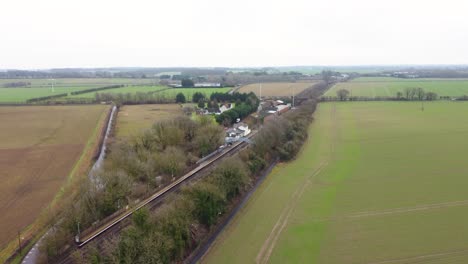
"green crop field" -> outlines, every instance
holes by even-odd
[[[90,87],[54,87],[54,89],[50,88],[40,87],[42,88],[0,88],[0,102],[9,102],[20,103],[24,102],[29,99],[47,96],[50,96],[56,94],[70,93],[74,91],[77,91],[92,88]]]
[[[22,103],[29,99],[40,97],[49,96],[56,94],[70,93],[76,91],[112,85],[123,84],[131,85],[134,84],[151,84],[155,80],[147,79],[134,79],[112,78],[77,78],[73,79],[67,78],[62,79],[0,79],[0,102],[17,103]],[[25,87],[7,88],[6,85],[19,82],[30,83]],[[80,97],[94,96],[94,93],[89,94],[84,94]]]
[[[49,87],[53,84],[58,87],[73,87],[77,86],[84,87],[99,87],[111,85],[123,84],[134,85],[153,84],[155,80],[151,79],[145,79],[123,78],[68,78],[46,79],[0,79],[0,88],[9,83],[22,82],[30,83],[29,87],[35,88],[40,87]]]
[[[121,88],[109,89],[80,94],[74,95],[69,95],[68,98],[95,98],[95,94],[98,92],[99,93],[115,93],[113,94],[121,93],[125,94],[130,93],[145,92],[153,92],[157,91],[168,88],[164,86],[127,86]]]
[[[463,102],[435,101],[426,104],[425,110],[421,111],[419,102],[378,102],[324,103],[320,104],[309,132],[310,138],[295,161],[277,166],[221,235],[204,258],[202,263],[398,263],[468,263],[468,228],[468,193],[466,189],[468,182],[466,160],[468,153],[468,114],[468,104]]]
[[[422,88],[427,92],[434,92],[441,96],[449,96],[454,97],[468,95],[468,79],[407,79],[384,77],[361,77],[348,82],[339,83],[333,86],[324,96],[336,96],[336,92],[340,89],[346,89],[350,91],[352,96],[377,97],[375,96],[390,97],[395,97],[398,91],[403,92],[407,88]]]

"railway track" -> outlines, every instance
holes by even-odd
[[[89,234],[83,237],[76,237],[75,240],[77,248],[82,248],[94,241],[99,242],[101,238],[105,237],[106,235],[115,234],[121,231],[126,226],[132,222],[128,220],[134,212],[144,207],[148,207],[152,210],[158,207],[163,202],[165,197],[170,193],[177,191],[183,183],[185,183],[193,179],[202,172],[207,170],[220,160],[226,157],[231,156],[248,145],[246,141],[241,141],[234,144],[213,157],[212,158],[201,163],[195,168],[190,171],[167,186],[152,195],[139,203],[138,205],[119,215],[110,220]],[[75,248],[76,247],[71,247],[63,253],[61,257],[55,260],[54,263],[73,263],[70,255]],[[256,133],[256,131],[247,136],[248,140],[253,137]]]

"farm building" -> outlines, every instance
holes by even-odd
[[[218,88],[222,87],[221,83],[196,83],[195,82],[194,87],[199,88]]]
[[[267,105],[260,111],[260,115],[264,117],[263,121],[266,122],[275,118],[276,117],[285,113],[291,109],[291,104],[282,104],[274,106],[268,105]]]

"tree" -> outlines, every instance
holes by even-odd
[[[205,99],[205,95],[203,93],[199,92],[195,92],[192,97],[192,102],[200,102],[200,100],[204,100]]]
[[[349,94],[349,91],[345,89],[341,89],[337,91],[337,95],[339,99],[339,100],[344,101],[346,100]]]
[[[410,100],[414,100],[414,99],[416,95],[417,89],[415,88],[410,88],[410,94],[409,92],[410,98]]]
[[[417,95],[418,100],[420,100],[420,101],[424,99],[425,95],[425,93],[423,89],[421,88],[416,88],[415,91],[416,97]]]
[[[430,101],[435,100],[436,100],[438,95],[436,93],[432,92],[429,92],[425,94],[426,98],[426,100]]]
[[[404,91],[405,96],[407,100],[410,100],[411,94],[412,93],[411,90],[413,89],[409,88],[405,88]]]
[[[184,80],[183,78],[181,82],[182,86],[183,87],[189,88],[194,87],[194,83],[193,80],[186,78]]]
[[[185,103],[186,101],[185,95],[182,93],[178,93],[176,96],[176,102],[179,103]]]
[[[164,150],[158,161],[164,173],[173,177],[177,176],[186,169],[186,164],[187,154],[179,148],[175,147],[169,147]]]
[[[194,139],[194,144],[199,152],[200,152],[200,156],[205,156],[210,153],[214,151],[217,147],[221,145],[223,141],[224,130],[220,126],[213,124],[206,124],[206,120],[204,125],[199,129],[195,138]]]
[[[396,95],[397,100],[401,100],[403,96],[403,93],[400,91],[398,91]]]
[[[322,73],[322,78],[327,84],[332,82],[333,72],[330,70],[323,70]]]
[[[199,222],[209,227],[215,223],[220,213],[224,212],[224,208],[226,200],[224,193],[216,186],[210,183],[202,182],[195,185],[184,190],[185,195],[187,195],[189,200],[194,202],[195,207],[194,212]]]
[[[205,107],[205,103],[203,99],[200,99],[198,102],[197,106],[202,109]]]
[[[134,225],[140,230],[144,232],[148,232],[150,228],[149,224],[149,210],[146,208],[141,208],[133,213],[133,217],[132,217]]]

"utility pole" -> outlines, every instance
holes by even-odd
[[[259,86],[260,90],[260,99],[261,101],[262,93],[262,83],[260,83],[260,88]]]
[[[21,242],[20,231],[18,231],[18,237],[19,249],[19,253],[21,256],[22,252],[22,247]]]
[[[292,87],[292,91],[293,95],[291,96],[293,96],[292,103],[292,108],[296,107],[295,106],[295,90],[293,85]]]
[[[49,79],[52,93],[54,93],[55,92],[54,87],[54,85],[55,79]]]

